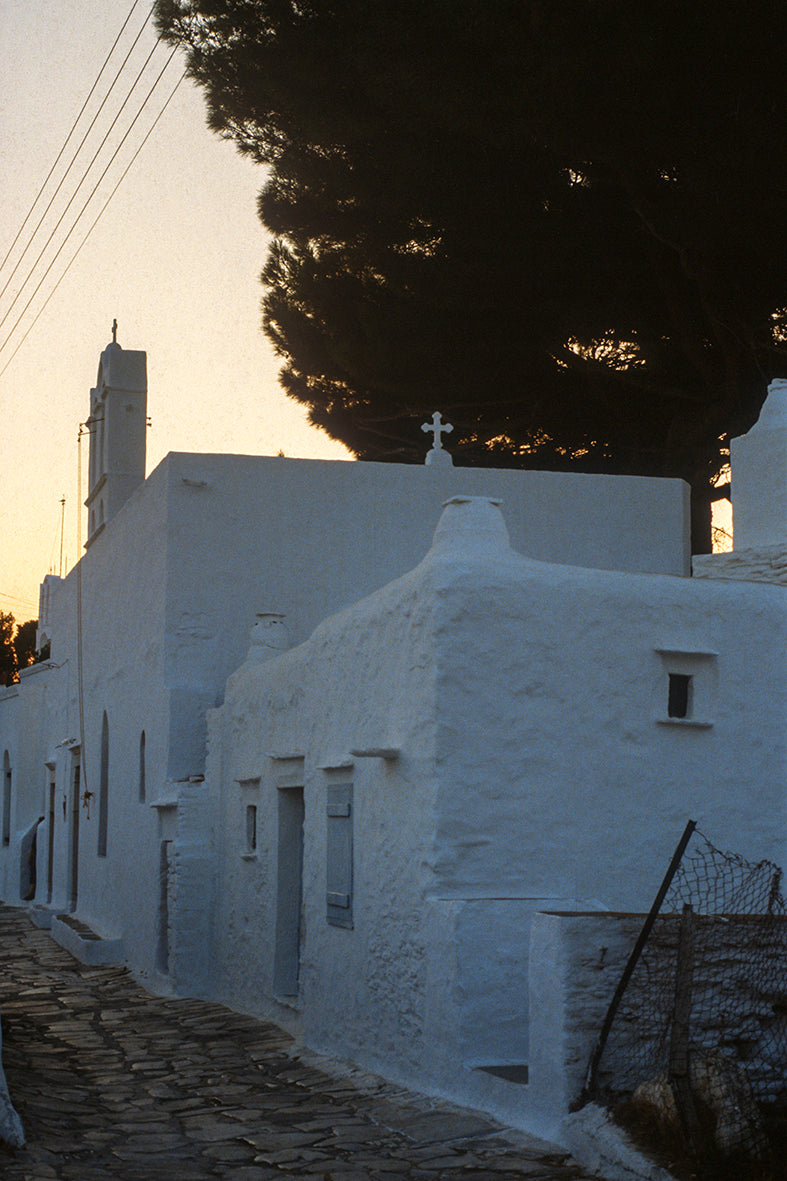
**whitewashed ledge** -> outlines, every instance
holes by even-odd
[[[0,1030],[0,1141],[14,1148],[22,1148],[26,1142],[22,1122],[11,1101],[8,1090],[6,1078],[2,1066],[2,1035]]]
[[[579,1164],[596,1176],[602,1176],[608,1181],[676,1181],[672,1174],[651,1160],[638,1149],[624,1130],[615,1124],[607,1110],[595,1103],[589,1103],[579,1111],[566,1117],[561,1127],[561,1143],[567,1147]]]
[[[724,579],[751,582],[765,582],[775,584],[787,585],[787,550],[783,544],[752,549],[743,549],[730,552],[695,556],[692,561],[693,578]]]

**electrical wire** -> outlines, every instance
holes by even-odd
[[[83,146],[113,90],[130,56],[137,44],[150,19],[153,9],[151,8],[132,45],[123,61],[81,141],[70,161],[35,228],[29,237],[13,269],[0,293],[0,299],[4,295],[29,249],[71,170]],[[87,106],[139,0],[135,0],[105,60],[93,85],[62,146],[58,155],[29,210],[0,267],[1,272],[18,241],[38,202],[57,166]]]
[[[146,106],[177,51],[175,46],[152,86],[101,175],[91,191],[68,232],[51,260],[38,284],[31,295],[5,339],[0,346],[0,354],[7,345],[41,287],[46,280],[51,270],[70,238],[95,194]],[[0,327],[7,317],[8,312],[0,323]]]
[[[31,323],[22,337],[0,373],[0,378],[4,375],[17,353],[32,330],[61,283],[111,201],[131,167],[169,105],[179,87],[187,75],[185,70],[178,80],[145,136],[135,151],[131,159],[73,255]],[[10,338],[20,321],[18,320],[6,341]],[[0,347],[0,353],[5,346],[5,344]]]
[[[15,603],[28,607],[36,607],[36,605],[31,602],[3,592],[0,592],[0,597],[7,599]]]
[[[30,270],[19,291],[12,301],[0,322],[1,329],[28,283],[32,278],[34,271],[61,225],[105,144],[148,65],[158,47],[157,42],[152,48],[99,146],[56,224]],[[97,184],[92,191],[87,203],[89,202],[118,153],[142,111],[164,71],[177,50],[177,46],[172,52],[160,74],[129,127],[116,148]],[[60,249],[65,243],[84,212],[85,205],[78,215]],[[52,261],[58,257],[59,250]],[[45,278],[52,263],[45,273]]]

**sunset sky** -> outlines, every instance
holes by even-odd
[[[303,412],[283,395],[277,382],[278,362],[260,329],[261,272],[267,237],[256,215],[255,200],[265,175],[207,130],[202,93],[184,80],[56,291],[50,294],[184,70],[180,52],[171,62],[55,262],[51,262],[169,56],[171,50],[159,45],[58,230],[54,229],[156,40],[149,22],[0,303],[0,407],[2,411],[2,492],[0,496],[0,607],[21,621],[37,615],[38,584],[45,574],[60,567],[61,497],[65,495],[64,551],[68,570],[76,560],[78,487],[77,426],[87,417],[89,394],[115,316],[121,346],[148,352],[148,472],[170,451],[214,451],[348,459],[347,450],[307,426]],[[5,257],[67,137],[132,6],[132,0],[2,0],[0,22],[4,89],[0,123],[0,259]],[[138,0],[124,33],[50,181],[0,275],[2,290],[150,9],[149,0]],[[52,231],[53,240],[34,266]]]

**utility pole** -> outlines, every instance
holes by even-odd
[[[64,493],[60,500],[61,510],[60,545],[59,577],[63,577],[63,555],[64,533],[64,515],[66,498]]]

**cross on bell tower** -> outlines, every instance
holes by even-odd
[[[432,416],[431,422],[422,424],[421,431],[433,433],[433,444],[431,450],[425,455],[425,464],[430,466],[440,464],[447,466],[453,466],[453,458],[444,448],[442,442],[442,435],[453,431],[453,425],[449,423],[443,423],[441,412],[435,411]]]

